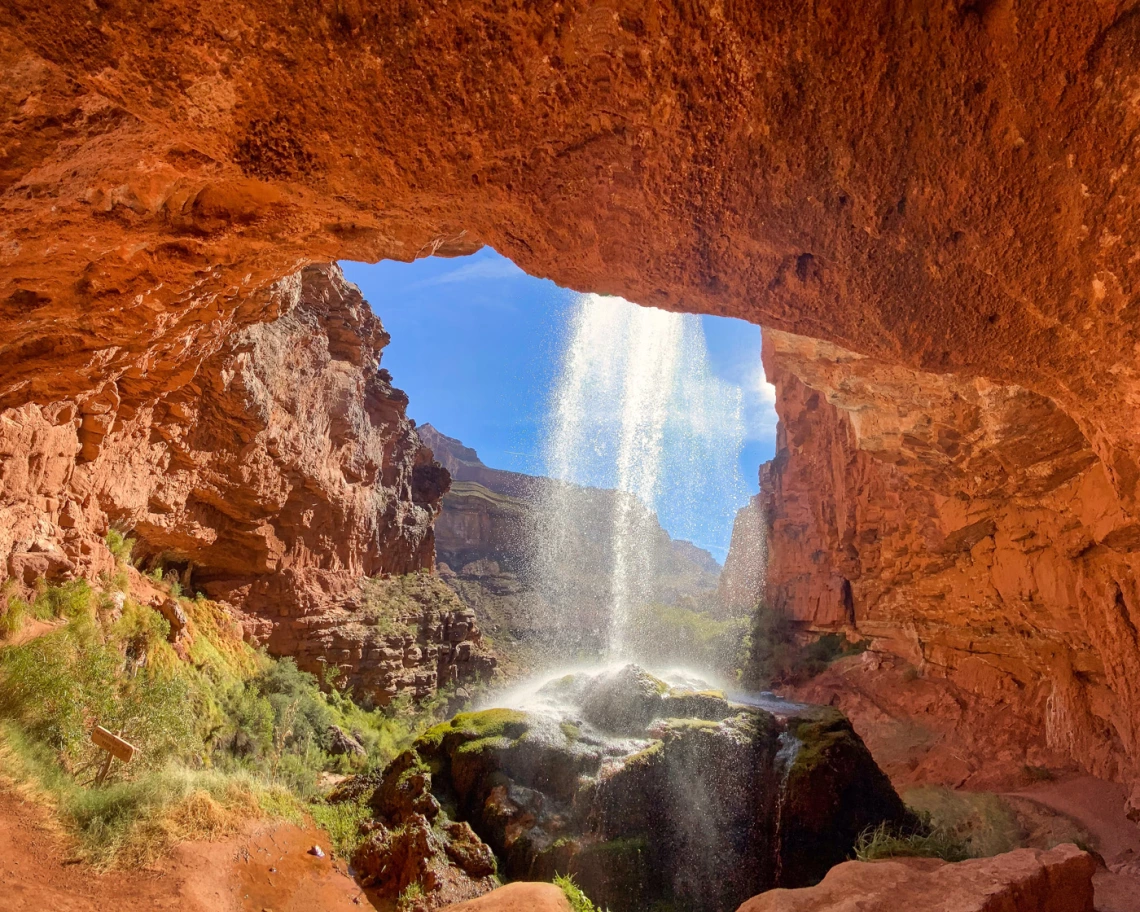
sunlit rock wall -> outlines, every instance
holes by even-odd
[[[1126,0],[952,2],[915,5],[771,2],[502,5],[470,0],[447,3],[276,3],[11,0],[0,16],[0,408],[5,409],[0,490],[10,572],[29,576],[67,561],[98,569],[99,485],[151,521],[154,534],[210,551],[199,529],[229,505],[211,481],[199,516],[150,508],[155,441],[141,437],[93,489],[84,476],[157,403],[176,395],[243,328],[275,319],[275,284],[309,263],[468,252],[487,242],[534,274],[647,304],[735,316],[838,345],[902,377],[866,404],[837,377],[785,377],[786,449],[773,542],[773,585],[819,622],[875,624],[940,664],[1047,721],[1052,739],[1100,770],[1134,763],[1137,663],[1131,548],[1140,543],[1140,324],[1136,311],[1140,185],[1137,151],[1140,17]],[[255,567],[346,564],[335,544],[260,526],[232,533]],[[924,428],[922,396],[940,417]],[[414,535],[390,553],[418,554]]]

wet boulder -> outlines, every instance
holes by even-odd
[[[651,720],[660,715],[663,695],[670,689],[667,684],[635,665],[630,664],[613,671],[604,672],[593,679],[584,690],[581,703],[581,713],[586,720],[604,732],[635,734],[643,732]]]
[[[388,831],[403,821],[414,821],[405,843],[423,820],[432,839],[415,843],[432,854],[421,883],[429,897],[442,863],[449,863],[473,883],[493,851],[503,874],[512,879],[543,880],[567,873],[601,906],[615,912],[635,912],[664,903],[695,912],[732,912],[742,901],[771,887],[808,885],[849,856],[859,833],[867,827],[908,822],[908,812],[846,719],[833,709],[790,704],[781,712],[737,704],[713,691],[674,690],[640,669],[629,667],[584,681],[563,678],[548,702],[529,712],[500,709],[463,714],[428,731],[385,771],[373,793],[372,806]],[[390,852],[394,871],[407,869],[405,844],[390,836],[370,836],[369,864]]]

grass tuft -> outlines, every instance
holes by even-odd
[[[602,912],[604,911],[594,904],[574,882],[572,876],[566,875],[557,875],[552,882],[561,889],[574,912]]]
[[[855,848],[856,858],[861,861],[871,861],[896,857],[922,857],[937,858],[950,862],[962,861],[972,857],[966,845],[943,830],[936,829],[924,832],[920,830],[903,831],[893,830],[884,823],[864,831],[858,838]]]

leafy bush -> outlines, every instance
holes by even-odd
[[[21,644],[0,648],[0,744],[9,756],[23,758],[16,766],[50,795],[77,836],[84,856],[103,864],[132,863],[144,854],[143,844],[150,838],[162,850],[182,833],[208,830],[243,812],[295,815],[306,802],[319,818],[334,828],[338,846],[351,843],[362,810],[324,805],[319,785],[322,774],[358,772],[384,766],[412,741],[418,730],[433,721],[443,697],[426,707],[414,707],[407,698],[386,710],[364,710],[342,692],[322,692],[314,676],[299,669],[292,659],[276,661],[244,644],[240,629],[221,608],[205,600],[183,601],[191,632],[190,663],[182,660],[168,643],[169,625],[157,611],[126,598],[116,618],[85,583],[41,587],[27,613],[68,618],[65,625]],[[130,765],[116,763],[104,788],[89,787],[105,755],[90,743],[90,732],[96,723],[119,734],[139,749]],[[331,756],[330,728],[335,725],[362,741],[368,756]]]
[[[122,531],[112,528],[106,533],[105,542],[112,555],[119,564],[126,564],[130,562],[133,549],[136,543],[135,539],[127,537]]]

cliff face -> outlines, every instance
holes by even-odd
[[[542,545],[543,500],[558,481],[486,467],[475,451],[427,424],[417,429],[421,438],[454,479],[434,528],[441,575],[478,614],[495,637],[506,636],[524,650],[528,644],[548,644],[557,626],[574,625],[587,637],[606,628],[611,604],[612,574],[609,531],[615,511],[615,491],[572,487],[564,496],[578,499],[587,529],[579,530],[568,550],[548,562],[535,548]],[[692,599],[701,610],[720,609],[716,591],[721,567],[709,553],[686,541],[672,539],[646,509],[643,527],[648,530],[646,558],[652,567],[652,599],[668,605]]]
[[[1139,591],[1136,584],[1136,525],[1121,505],[1104,466],[1075,422],[1051,401],[1022,388],[910,370],[799,337],[767,331],[763,353],[767,375],[777,388],[780,422],[777,457],[762,469],[761,482],[769,518],[768,603],[815,629],[852,628],[931,676],[947,678],[960,704],[945,716],[976,727],[972,775],[984,762],[998,763],[995,747],[1015,731],[1022,751],[1034,745],[1107,777],[1134,777],[1140,769],[1140,734],[1133,724],[1140,709]]]
[[[1140,183],[1137,148],[1140,17],[1128,2],[998,0],[862,7],[840,0],[724,4],[584,2],[512,7],[474,1],[278,3],[11,0],[0,9],[0,363],[2,547],[11,575],[105,568],[100,514],[139,516],[156,542],[219,561],[210,583],[231,590],[245,586],[208,530],[220,527],[256,569],[249,593],[272,602],[270,567],[322,581],[354,562],[428,559],[414,509],[408,535],[347,552],[266,518],[306,514],[308,494],[290,506],[283,485],[264,505],[209,472],[257,474],[238,457],[222,465],[148,405],[176,397],[235,336],[279,315],[278,283],[308,263],[463,253],[489,242],[532,274],[658,306],[731,315],[840,346],[858,357],[811,349],[829,376],[815,376],[805,355],[782,381],[786,452],[773,468],[773,580],[786,605],[821,624],[879,624],[883,634],[1048,723],[1051,740],[1103,772],[1135,765],[1138,667],[1134,554],[1140,553],[1140,321],[1136,317]],[[201,491],[167,491],[150,460],[169,445],[203,461]],[[100,481],[91,469],[138,423],[157,429],[138,438]],[[314,516],[339,514],[314,479]],[[244,455],[246,428],[231,427],[223,444]],[[352,528],[370,536],[351,495]]]
[[[274,286],[266,305],[277,319],[234,330],[216,346],[181,356],[190,364],[171,377],[163,371],[161,351],[146,351],[133,368],[92,390],[81,388],[45,407],[30,403],[0,414],[0,452],[4,453],[0,556],[10,576],[29,586],[37,576],[94,575],[113,569],[103,538],[111,525],[137,538],[135,557],[179,573],[185,586],[242,607],[250,636],[318,671],[318,657],[332,662],[347,642],[301,650],[297,629],[338,627],[327,613],[359,600],[360,578],[430,569],[435,558],[432,525],[449,478],[421,444],[405,412],[407,399],[378,365],[388,337],[356,289],[346,283],[336,267],[309,267]],[[464,613],[455,601],[447,608]]]
[[[688,3],[569,4],[515,10],[467,0],[446,5],[319,3],[304,16],[279,1],[198,4],[16,0],[0,10],[3,127],[1,282],[7,355],[0,373],[0,405],[47,404],[137,360],[140,339],[158,340],[176,361],[180,342],[262,314],[251,295],[308,262],[457,253],[488,242],[528,270],[572,287],[619,293],[644,304],[730,314],[921,369],[980,376],[1045,394],[1078,423],[1125,506],[1136,510],[1140,489],[1136,354],[1140,325],[1132,313],[1140,171],[1133,166],[1138,18],[1125,1],[1052,5],[1017,0],[864,10],[830,0],[806,13],[788,0],[696,10]]]
[[[278,319],[234,330],[214,351],[198,351],[198,363],[172,379],[152,363],[162,355],[147,351],[132,370],[91,390],[83,388],[45,407],[29,404],[3,413],[5,512],[0,550],[12,576],[29,564],[28,553],[49,554],[87,574],[108,568],[101,541],[109,524],[132,530],[138,556],[190,568],[193,584],[218,597],[237,597],[253,606],[268,595],[274,580],[404,573],[433,566],[432,522],[447,484],[447,472],[434,464],[405,415],[406,397],[379,368],[380,352],[389,339],[360,296],[335,267],[306,269],[275,286],[271,300]]]

